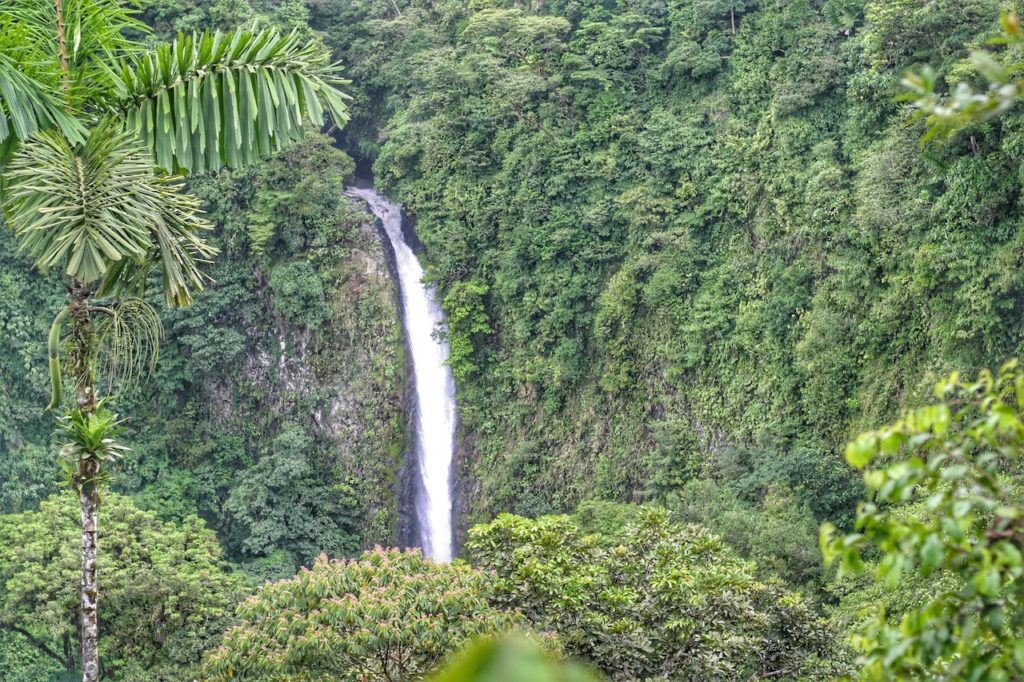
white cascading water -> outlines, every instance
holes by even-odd
[[[401,206],[391,202],[371,188],[354,187],[346,189],[346,194],[364,200],[382,222],[393,249],[403,307],[404,327],[412,358],[416,404],[415,424],[416,450],[421,481],[417,510],[422,545],[425,555],[440,563],[450,561],[453,553],[451,477],[455,426],[455,383],[447,363],[449,351],[447,342],[436,337],[435,331],[444,325],[443,313],[436,300],[434,289],[423,283],[423,269],[403,233]]]

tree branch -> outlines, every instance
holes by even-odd
[[[13,625],[0,623],[0,628],[12,632],[20,634],[26,638],[30,643],[44,653],[58,662],[67,669],[73,669],[68,665],[69,660],[57,653],[44,642],[34,636],[26,630],[20,627]]]

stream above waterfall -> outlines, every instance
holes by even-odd
[[[424,271],[402,228],[402,208],[371,188],[349,187],[345,194],[363,200],[382,223],[394,255],[406,343],[411,356],[415,399],[413,407],[414,449],[418,474],[415,505],[421,545],[425,555],[439,562],[451,561],[453,552],[452,513],[452,469],[456,420],[454,379],[447,363],[449,352],[447,342],[434,332],[444,327],[444,315],[437,301],[434,288],[423,283]]]

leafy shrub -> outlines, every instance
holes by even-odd
[[[799,446],[788,449],[748,446],[742,446],[727,449],[709,458],[706,468],[708,474],[728,487],[740,500],[755,505],[761,505],[771,490],[782,488],[792,491],[798,505],[806,505],[817,519],[830,521],[845,529],[851,526],[857,501],[863,493],[863,485],[842,461],[839,455],[817,448]]]
[[[322,551],[338,557],[356,554],[360,549],[360,502],[351,487],[342,482],[333,482],[322,474],[324,467],[317,465],[313,440],[299,427],[287,426],[273,441],[268,453],[238,476],[223,507],[227,526],[226,541],[257,572],[277,576],[293,574],[301,563],[311,561]]]
[[[177,524],[159,521],[153,514],[137,509],[129,498],[112,493],[104,495],[103,520],[99,532],[100,553],[98,568],[102,598],[104,628],[99,648],[108,678],[136,682],[179,680],[193,672],[202,651],[213,643],[228,621],[234,604],[248,591],[247,579],[227,567],[214,534],[194,515]],[[66,669],[74,669],[79,616],[80,511],[72,494],[62,494],[46,499],[38,510],[0,517],[0,629],[16,627],[31,636],[36,647],[64,659]]]
[[[536,643],[520,638],[487,638],[469,647],[448,667],[432,679],[432,682],[595,682],[597,678],[587,670],[577,665],[554,659]]]
[[[507,515],[470,530],[466,550],[473,564],[498,575],[492,602],[499,608],[518,608],[536,628],[558,633],[568,653],[585,658],[616,679],[732,680],[790,671],[809,670],[827,648],[831,633],[800,596],[788,593],[777,581],[762,582],[755,577],[752,565],[737,558],[718,538],[700,527],[671,524],[665,510],[646,509],[614,536],[585,535],[569,516],[551,516],[533,520]]]
[[[420,680],[476,636],[499,634],[522,625],[519,614],[488,605],[493,593],[493,578],[464,564],[436,564],[421,557],[420,552],[376,549],[353,561],[318,559],[311,569],[303,569],[293,578],[266,585],[237,609],[238,624],[227,631],[221,645],[208,653],[204,667],[210,680],[258,680],[262,682],[318,682],[330,680]]]
[[[765,579],[778,575],[790,585],[816,592],[823,588],[823,565],[816,539],[818,523],[806,503],[800,503],[787,487],[776,483],[765,492],[763,499],[754,504],[739,498],[726,486],[707,479],[690,481],[679,493],[667,499],[666,504],[683,522],[703,525],[718,535],[742,556],[756,563],[758,575]]]
[[[937,385],[936,394],[942,402],[907,412],[902,419],[888,426],[862,434],[846,447],[848,463],[862,471],[871,496],[858,508],[856,532],[840,537],[827,523],[821,530],[827,560],[841,563],[840,575],[865,573],[865,559],[878,555],[875,579],[891,590],[902,585],[902,595],[916,595],[917,601],[905,601],[893,612],[879,606],[855,630],[865,677],[872,679],[1019,679],[1024,673],[1024,508],[1020,494],[1021,453],[1024,448],[1024,374],[1015,361],[1006,364],[996,375],[984,370],[975,382],[964,382],[955,374]]]
[[[326,306],[323,284],[315,268],[308,261],[300,260],[285,263],[274,267],[270,277],[270,286],[274,294],[273,305],[275,310],[286,318],[290,323],[315,330],[326,319],[328,312]]]

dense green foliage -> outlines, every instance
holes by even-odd
[[[250,589],[244,576],[226,566],[216,536],[195,516],[186,517],[179,523],[161,522],[154,514],[137,509],[129,499],[112,493],[104,497],[104,517],[100,530],[103,622],[105,626],[100,644],[106,673],[112,678],[140,682],[181,680],[197,667],[202,652],[217,640],[230,618],[235,604]],[[79,608],[79,512],[76,499],[65,492],[44,501],[36,511],[0,516],[0,666],[4,679],[38,682],[60,669],[76,667]],[[26,671],[5,657],[18,643],[36,648],[35,667]]]
[[[689,0],[658,2],[437,3],[325,0],[314,5],[312,19],[353,77],[354,117],[345,135],[352,148],[375,159],[376,179],[415,212],[433,278],[440,284],[454,321],[451,330],[464,431],[473,451],[462,475],[476,479],[470,506],[474,520],[485,520],[498,511],[569,511],[581,498],[658,499],[694,478],[718,478],[705,453],[751,446],[783,466],[810,449],[822,466],[840,467],[839,446],[853,433],[893,417],[902,405],[921,401],[937,374],[997,363],[1019,351],[1022,238],[1017,188],[1021,135],[1016,114],[980,126],[922,154],[909,112],[892,101],[906,68],[929,61],[942,79],[968,78],[967,51],[998,32],[999,1],[943,2],[904,0],[712,3]],[[856,487],[841,492],[812,477],[800,481],[818,519],[849,516]],[[753,510],[764,503],[738,495]]]
[[[820,553],[817,546],[818,519],[829,519],[843,528],[852,525],[853,513],[861,488],[846,465],[835,461],[828,453],[815,448],[795,447],[782,457],[768,447],[739,446],[725,449],[703,458],[698,474],[688,480],[684,470],[674,486],[659,475],[659,499],[683,520],[713,528],[732,547],[757,563],[761,576],[778,575],[793,585],[818,593],[823,589],[825,581]],[[664,434],[658,434],[659,449],[674,444]],[[666,461],[665,472],[680,471]]]
[[[1023,674],[1020,638],[1020,372],[1012,367],[972,384],[944,382],[943,406],[922,408],[938,375],[971,373],[1021,353],[1024,237],[1020,200],[1022,138],[1019,21],[1004,17],[1007,44],[976,51],[999,32],[1000,0],[645,0],[641,1],[373,0],[153,0],[140,15],[160,39],[245,24],[295,30],[313,49],[279,48],[302,61],[324,43],[347,65],[354,118],[334,139],[308,130],[304,141],[256,167],[190,178],[220,251],[208,268],[212,280],[190,309],[160,312],[161,361],[146,383],[126,383],[110,410],[132,415],[118,438],[132,449],[114,468],[108,514],[113,565],[102,567],[105,671],[112,680],[180,679],[208,646],[207,671],[215,678],[319,680],[426,676],[474,635],[526,624],[614,679],[814,679],[849,671],[848,640],[869,678],[1015,679]],[[0,678],[36,682],[74,663],[73,532],[71,505],[51,496],[61,486],[51,419],[39,413],[49,394],[44,335],[65,294],[32,272],[6,229],[0,234],[0,514],[0,651]],[[354,156],[415,217],[427,271],[442,295],[461,420],[458,517],[472,565],[436,566],[412,554],[361,549],[400,541],[397,499],[405,433],[405,358],[385,254],[367,214],[339,191],[355,171]],[[488,642],[458,661],[447,679],[583,679],[526,647]],[[197,152],[199,129],[159,112],[174,139],[148,140],[164,165],[204,167],[251,158],[236,145]],[[167,71],[132,80],[145,112],[184,111],[166,53]],[[0,96],[0,106],[34,127],[68,127],[51,102]],[[247,582],[223,564],[220,553],[266,585],[228,617]],[[815,536],[828,520],[826,555],[854,574],[835,579],[824,568]],[[265,84],[222,63],[239,91]],[[297,112],[274,122],[289,140],[299,134]],[[0,52],[21,40],[0,18]],[[865,481],[841,459],[841,445],[866,428],[846,453]],[[264,134],[246,123],[229,142]],[[85,60],[71,64],[85,79],[98,78]]]
[[[514,612],[492,608],[488,602],[493,595],[492,577],[462,564],[435,564],[422,558],[419,552],[376,549],[353,561],[330,561],[324,556],[292,579],[267,584],[238,608],[237,624],[225,634],[222,644],[210,653],[205,665],[210,680],[258,680],[262,682],[326,682],[330,680],[419,680],[476,636],[499,634],[518,626],[523,619]]]
[[[854,467],[865,469],[865,479],[874,496],[858,508],[857,533],[838,538],[828,525],[823,530],[823,545],[830,560],[840,559],[843,572],[861,572],[866,551],[877,548],[883,553],[875,573],[890,589],[899,585],[902,574],[916,572],[931,583],[924,598],[897,613],[876,610],[862,625],[860,642],[866,676],[880,680],[941,675],[954,679],[1010,680],[1024,674],[1024,617],[1020,578],[1024,571],[1024,562],[1019,477],[1021,452],[1024,448],[1024,375],[1015,362],[1006,364],[996,376],[984,371],[975,382],[962,382],[956,374],[938,385],[936,393],[944,402],[917,409],[890,426],[861,435],[847,447],[846,457]],[[910,514],[902,513],[898,505],[920,501]]]
[[[807,602],[788,592],[777,580],[762,582],[755,578],[751,566],[738,558],[716,537],[700,527],[671,524],[664,509],[641,510],[634,520],[608,534],[586,534],[568,517],[545,517],[535,520],[509,515],[470,530],[466,549],[472,563],[498,575],[493,600],[499,606],[518,609],[539,629],[557,632],[569,653],[586,658],[614,679],[732,680],[815,675],[818,656],[828,648],[832,635]]]
[[[0,319],[4,342],[0,347],[0,513],[30,509],[55,489],[60,475],[49,446],[53,424],[51,416],[43,413],[41,408],[49,401],[50,386],[45,359],[47,328],[59,309],[64,293],[59,287],[41,285],[40,278],[32,273],[29,263],[17,256],[9,230],[0,228],[0,307],[5,313]]]
[[[818,532],[818,525],[809,507],[798,504],[787,490],[777,487],[768,491],[758,504],[744,503],[722,486],[710,480],[696,480],[687,483],[679,493],[670,498],[668,505],[680,518],[689,522],[715,528],[730,547],[756,562],[759,575],[764,577],[779,576],[791,585],[804,587],[810,591],[822,589],[824,581],[821,557],[815,542]]]

